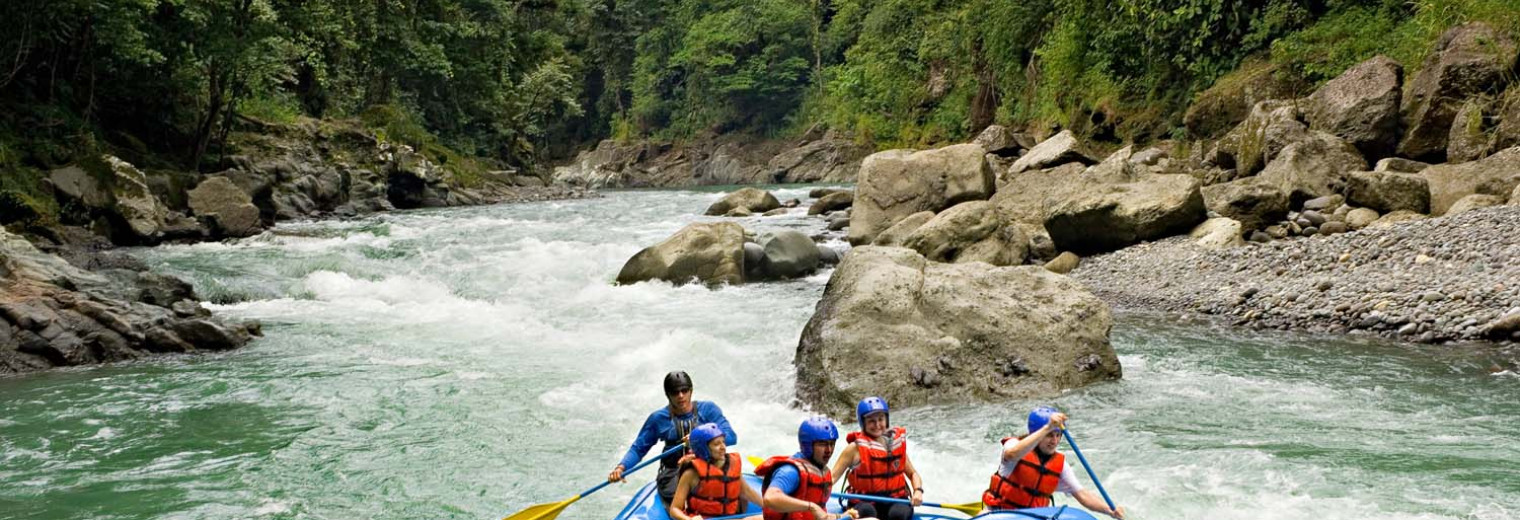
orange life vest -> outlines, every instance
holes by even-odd
[[[859,458],[859,464],[847,473],[846,477],[850,491],[854,493],[897,498],[906,498],[910,496],[906,470],[906,449],[905,428],[895,427],[886,432],[886,444],[879,442],[862,432],[852,432],[846,436],[846,440],[855,444]]]
[[[727,461],[722,470],[705,460],[694,459],[689,462],[689,467],[695,470],[699,479],[696,489],[687,498],[685,512],[689,515],[697,514],[706,517],[728,516],[738,513],[741,502],[741,491],[743,483],[740,455],[731,451],[726,457]]]
[[[773,471],[783,464],[790,464],[798,469],[800,480],[798,489],[789,496],[825,507],[833,484],[832,474],[829,469],[817,467],[811,462],[802,458],[775,456],[766,460],[755,470],[755,474],[763,478],[762,489],[769,487]],[[763,520],[815,520],[809,509],[785,514],[767,507],[762,507]]]
[[[1060,475],[1064,467],[1064,455],[1055,452],[1045,462],[1041,462],[1036,450],[1031,451],[1018,461],[1012,473],[1007,478],[995,471],[991,478],[988,490],[983,495],[983,502],[990,509],[1018,509],[1048,506],[1054,504],[1052,498],[1060,482]],[[1015,438],[1010,437],[1003,439],[1003,443]]]

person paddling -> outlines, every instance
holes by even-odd
[[[689,436],[689,444],[694,457],[683,465],[673,499],[668,508],[669,517],[676,520],[698,520],[735,515],[744,510],[747,503],[761,504],[763,498],[743,478],[741,456],[736,452],[728,452],[722,430],[715,423],[707,423],[697,427]],[[760,515],[756,515],[744,520],[752,520]]]
[[[754,472],[762,478],[764,520],[835,520],[841,518],[860,519],[859,514],[853,509],[839,515],[826,512],[826,503],[830,496],[833,480],[828,464],[838,438],[838,432],[833,422],[824,417],[814,416],[802,421],[798,432],[799,452],[789,457],[777,456],[765,460]]]
[[[1121,505],[1112,510],[1097,493],[1084,489],[1078,481],[1071,465],[1065,464],[1064,456],[1057,451],[1068,416],[1051,407],[1039,407],[1030,412],[1027,421],[1028,434],[1021,437],[1003,438],[999,468],[991,477],[989,487],[983,494],[984,512],[1003,510],[1052,506],[1054,493],[1061,492],[1073,496],[1084,508],[1123,520],[1125,510]]]
[[[857,418],[861,431],[849,433],[846,438],[848,443],[832,467],[834,476],[844,475],[847,482],[847,492],[851,493],[909,500],[912,504],[865,501],[852,501],[851,505],[863,516],[880,518],[884,520],[912,520],[913,508],[923,503],[921,478],[906,454],[906,432],[903,427],[890,427],[888,405],[882,397],[867,397],[857,404]]]
[[[625,469],[638,463],[657,442],[663,442],[666,450],[685,442],[689,434],[700,424],[714,423],[723,434],[727,446],[737,445],[737,436],[717,405],[707,401],[696,401],[692,399],[693,386],[690,378],[684,371],[672,371],[665,376],[663,385],[668,405],[651,413],[647,418],[633,443],[628,449],[621,461],[608,476],[608,482],[618,482],[623,480],[622,474]],[[670,504],[674,496],[681,462],[692,457],[689,449],[662,458],[656,480],[657,490],[665,504]]]

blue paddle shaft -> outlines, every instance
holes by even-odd
[[[1099,491],[1111,511],[1117,512],[1117,509],[1093,470],[1070,434],[1068,430],[1063,429],[1062,432],[1066,440],[1090,477]]]
[[[680,444],[656,456],[639,463],[633,467],[625,470],[623,474],[624,477],[648,465],[665,457],[673,454],[685,448],[685,444]],[[613,483],[612,481],[605,481],[578,495],[582,497],[589,495]]]
[[[832,494],[835,497],[853,500],[857,500],[889,503],[912,504],[910,500],[890,497],[884,497],[878,496],[837,492]],[[943,507],[943,504],[932,502],[923,502],[922,506],[934,507],[938,508]]]

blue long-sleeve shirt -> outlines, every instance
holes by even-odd
[[[631,468],[639,462],[657,442],[664,442],[663,452],[681,443],[684,433],[677,427],[676,420],[691,425],[685,429],[686,434],[696,426],[707,423],[716,423],[724,433],[726,444],[732,446],[737,444],[737,436],[719,407],[714,403],[706,401],[694,401],[693,412],[672,418],[669,407],[663,407],[651,413],[642,426],[634,442],[629,448],[621,461],[623,468]],[[674,466],[679,457],[679,453],[662,461],[662,465]]]

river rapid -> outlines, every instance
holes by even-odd
[[[792,408],[792,352],[829,276],[717,289],[652,283],[616,287],[610,283],[627,257],[693,221],[722,191],[614,191],[599,199],[386,213],[353,220],[285,223],[260,236],[234,242],[161,247],[136,251],[153,269],[189,278],[217,313],[263,321],[265,337],[238,351],[147,360],[0,379],[0,518],[274,518],[498,518],[533,504],[566,499],[605,478],[649,412],[663,405],[659,379],[670,369],[684,369],[694,377],[696,398],[718,402],[739,434],[738,452],[761,456],[795,452],[795,427],[806,412]],[[1124,368],[1124,380],[1073,391],[1048,400],[894,410],[892,419],[909,430],[911,458],[924,475],[926,499],[953,503],[977,500],[995,463],[998,438],[1019,433],[1029,407],[1049,403],[1070,412],[1072,432],[1112,496],[1137,519],[1450,519],[1520,519],[1520,375],[1491,372],[1493,351],[1470,347],[1416,347],[1339,338],[1242,332],[1203,322],[1121,312],[1111,337]],[[610,519],[655,471],[647,470],[569,507],[560,519]],[[819,233],[823,222],[799,209],[791,215],[743,219],[751,230],[795,229]],[[806,189],[781,186],[778,199],[805,198]]]

